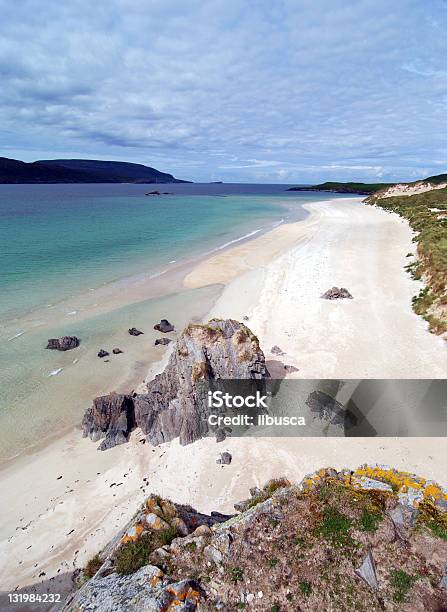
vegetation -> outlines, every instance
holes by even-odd
[[[413,298],[413,309],[429,323],[430,330],[436,334],[442,334],[447,331],[447,187],[411,196],[399,196],[387,198],[373,197],[372,203],[384,209],[397,213],[408,221],[415,234],[414,240],[417,245],[417,261],[406,267],[415,279],[423,279],[426,286],[418,295]]]
[[[359,522],[359,527],[362,531],[374,533],[377,529],[379,524],[384,517],[376,512],[372,512],[366,508],[364,508]]]
[[[400,603],[404,602],[406,596],[414,583],[418,577],[409,574],[402,570],[393,570],[391,573],[391,585],[394,589],[394,593],[393,598],[396,603]]]
[[[258,494],[252,497],[249,501],[247,508],[253,507],[260,503],[265,501],[271,497],[278,489],[290,486],[292,484],[285,478],[279,478],[275,479],[271,479]]]
[[[230,570],[230,576],[233,583],[236,584],[241,581],[243,580],[244,574],[243,570],[241,567],[235,566],[237,567],[232,567]]]
[[[370,195],[376,192],[391,186],[391,183],[374,183],[374,184],[358,182],[326,182],[321,184],[305,187],[295,187],[288,189],[291,191],[303,191],[307,190],[316,191],[328,191],[340,193],[345,193],[365,195]]]
[[[323,513],[324,517],[322,522],[316,527],[315,534],[316,535],[329,541],[333,546],[348,546],[354,543],[349,533],[352,526],[352,521],[338,510],[330,505],[329,507],[325,508]]]
[[[145,565],[150,564],[150,556],[153,551],[162,546],[170,544],[177,535],[177,530],[171,526],[170,528],[162,531],[150,533],[149,532],[143,533],[136,541],[129,541],[121,545],[116,554],[115,561],[115,568],[118,573],[123,575],[132,574]]]
[[[299,583],[299,587],[302,594],[306,596],[310,596],[312,589],[311,583],[307,581],[302,581]]]
[[[94,557],[89,560],[84,570],[84,575],[88,578],[92,578],[100,568],[103,562],[100,557],[99,553],[97,553]]]

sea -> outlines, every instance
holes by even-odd
[[[280,224],[305,219],[304,203],[327,199],[327,194],[287,191],[288,185],[212,184],[65,184],[61,185],[0,185],[0,462],[5,462],[46,442],[79,425],[83,414],[94,396],[113,391],[130,392],[144,379],[149,364],[160,359],[165,349],[154,346],[154,324],[164,318],[171,320],[179,331],[191,320],[202,320],[223,289],[218,284],[187,291],[182,285],[182,278],[196,263],[218,251],[256,237]],[[80,347],[66,352],[46,350],[47,339],[64,335],[77,335],[81,340]],[[134,326],[145,332],[137,338],[128,335],[127,329]],[[96,354],[102,348],[111,353],[109,359],[99,359]],[[112,355],[113,347],[124,351],[119,355]],[[162,195],[145,195],[156,189]]]

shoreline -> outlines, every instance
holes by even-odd
[[[317,446],[312,438],[290,438],[268,439],[230,438],[219,444],[209,437],[182,448],[177,441],[154,448],[141,442],[143,436],[136,430],[128,443],[99,453],[98,444],[82,438],[77,429],[34,454],[19,458],[0,473],[0,494],[7,509],[0,532],[0,556],[9,563],[0,570],[1,589],[20,587],[52,578],[82,566],[130,519],[140,502],[151,492],[194,506],[200,511],[230,511],[233,503],[247,496],[249,486],[259,486],[271,477],[285,475],[295,482],[322,465],[353,468],[365,462],[387,463],[445,483],[447,456],[435,439],[415,438],[323,438]],[[312,212],[305,220],[275,228],[274,239],[260,236],[215,255],[195,268],[193,280],[203,287],[216,267],[228,276],[223,290],[206,317],[250,318],[246,323],[259,337],[268,362],[273,356],[269,348],[277,343],[285,352],[284,360],[299,369],[292,377],[317,378],[422,378],[446,348],[444,342],[428,333],[423,321],[411,311],[411,296],[417,285],[402,268],[412,235],[408,225],[399,218],[347,198],[305,205]],[[352,290],[355,300],[328,304],[319,298],[329,279]],[[215,456],[228,449],[235,459],[230,466],[215,465]],[[414,354],[414,342],[420,342],[423,366],[405,358]],[[146,379],[153,376],[167,358],[169,352],[147,372]],[[390,241],[390,250],[383,252],[383,241]],[[365,346],[376,348],[376,358],[367,350]],[[285,245],[281,252],[278,235],[282,236]],[[403,342],[410,331],[411,345]],[[29,481],[35,483],[32,495],[29,491]],[[445,377],[440,365],[438,377]],[[396,327],[395,318],[403,320]]]

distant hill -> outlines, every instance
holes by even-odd
[[[168,183],[184,183],[191,182],[178,179],[172,175],[141,164],[113,161],[74,159],[42,160],[28,163],[0,156],[0,183],[145,183],[153,184]]]
[[[340,193],[366,195],[371,195],[380,191],[388,189],[396,185],[417,186],[422,184],[443,185],[447,183],[447,174],[440,174],[416,181],[408,183],[374,183],[352,182],[327,182],[320,184],[309,186],[290,187],[287,191],[318,191]]]
[[[326,182],[321,184],[310,186],[292,187],[287,190],[290,191],[317,191],[341,193],[352,194],[368,195],[391,186],[393,183],[376,183],[372,184],[359,182]]]

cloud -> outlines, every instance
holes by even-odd
[[[3,0],[0,28],[0,144],[5,152],[30,160],[38,157],[73,156],[123,159],[146,163],[194,180],[251,180],[304,182],[328,178],[365,179],[383,174],[387,179],[406,179],[418,168],[436,169],[433,160],[447,158],[442,130],[447,100],[447,77],[442,65],[447,52],[445,36],[447,16],[440,1],[403,0],[392,7],[384,0],[361,0],[355,3],[342,0],[282,0],[276,3],[242,3],[238,0],[216,0],[206,3],[199,0],[111,0],[107,3],[74,0],[68,3],[25,1],[12,4]]]

